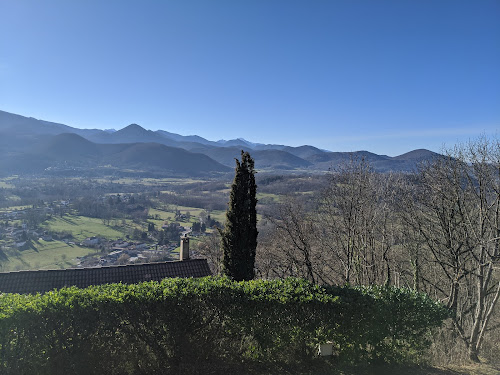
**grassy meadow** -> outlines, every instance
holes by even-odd
[[[71,233],[75,242],[82,242],[85,238],[94,236],[112,239],[124,238],[128,229],[131,227],[131,223],[128,219],[125,226],[114,226],[104,224],[101,219],[75,215],[65,215],[62,217],[54,217],[46,221],[42,226],[44,228],[50,231]]]
[[[164,222],[179,222],[183,227],[191,228],[193,223],[199,221],[199,217],[203,209],[193,207],[181,206],[175,206],[174,209],[165,210],[158,208],[153,208],[149,210],[149,217],[158,217],[161,219],[150,219],[147,221],[155,223],[156,228],[161,228]],[[210,211],[210,217],[222,223],[225,221],[225,211]],[[181,214],[185,215],[189,212],[191,216],[189,220],[175,220],[175,209],[179,210]]]
[[[70,268],[76,266],[77,262],[77,257],[81,257],[90,254],[95,253],[94,249],[82,247],[76,244],[72,245],[59,241],[48,241],[39,240],[32,241],[32,245],[29,249],[21,251],[17,251],[9,256],[8,260],[2,262],[2,272],[19,270],[38,269],[49,269]]]
[[[4,208],[0,208],[0,213],[6,212],[10,212],[14,211],[23,210],[27,208],[28,208],[32,207],[28,205],[19,205],[17,206],[11,206]]]

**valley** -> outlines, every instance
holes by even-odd
[[[197,179],[134,179],[130,178],[112,179],[106,178],[93,180],[84,178],[29,179],[17,176],[0,180],[2,186],[0,216],[0,270],[4,272],[18,270],[53,269],[123,264],[163,260],[176,260],[179,256],[179,240],[182,233],[189,233],[194,250],[203,238],[213,235],[216,227],[223,226],[229,182]],[[264,202],[274,201],[279,196],[263,192],[260,196]]]

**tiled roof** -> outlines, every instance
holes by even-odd
[[[46,292],[53,289],[68,286],[75,286],[83,288],[93,285],[112,283],[122,283],[131,284],[146,281],[158,281],[170,277],[202,277],[212,275],[206,259],[190,259],[192,260],[166,262],[104,267],[56,270],[20,271],[5,273],[0,273],[0,292],[11,293],[27,293]]]

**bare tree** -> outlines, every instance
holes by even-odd
[[[363,159],[352,159],[347,163],[340,166],[331,174],[329,184],[325,190],[320,203],[320,219],[322,227],[322,245],[329,255],[329,263],[330,271],[337,282],[357,284],[391,283],[391,254],[394,244],[394,231],[395,227],[392,210],[394,196],[390,187],[394,176],[388,175],[382,177],[373,172],[368,162]]]
[[[281,261],[279,273],[286,272],[288,276],[302,277],[314,283],[325,283],[329,281],[325,278],[324,265],[324,255],[318,241],[318,229],[316,219],[313,213],[307,211],[302,204],[298,200],[291,196],[287,196],[277,207],[275,215],[269,219],[275,227],[273,243],[273,248],[276,257],[277,254]]]
[[[283,239],[274,222],[276,220],[271,220],[267,217],[259,221],[259,230],[258,245],[256,255],[256,275],[260,278],[265,279],[284,278],[292,275],[294,267],[287,256],[287,251],[283,252],[283,247],[281,243],[282,239]]]
[[[418,215],[420,207],[417,201],[417,196],[419,192],[420,179],[415,173],[400,177],[394,185],[396,198],[394,208],[399,228],[397,242],[399,246],[399,264],[401,274],[406,281],[405,284],[417,291],[430,291],[425,288],[425,283],[423,274],[428,261],[428,253],[424,238],[421,233],[419,224]]]
[[[222,271],[222,251],[220,245],[220,236],[218,232],[219,231],[215,231],[209,235],[204,237],[198,244],[196,250],[199,255],[206,258],[208,262],[209,266],[211,270],[213,275],[220,275]]]
[[[494,262],[500,255],[499,249],[500,197],[500,149],[498,144],[483,139],[464,146],[458,146],[448,152],[446,157],[437,159],[431,164],[422,169],[420,174],[422,186],[418,199],[419,205],[417,215],[419,232],[423,237],[434,261],[433,274],[428,275],[427,280],[453,313],[453,324],[467,347],[470,359],[477,362],[482,340],[488,328],[488,323],[499,297],[500,285],[494,274]]]

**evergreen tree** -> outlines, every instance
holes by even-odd
[[[236,163],[235,176],[232,185],[228,207],[226,214],[226,221],[224,229],[220,230],[221,236],[221,244],[223,252],[223,273],[236,281],[246,280],[250,280],[254,278],[254,267],[258,233],[257,228],[256,205],[257,204],[254,162],[248,152],[241,151],[241,162],[236,159]]]

